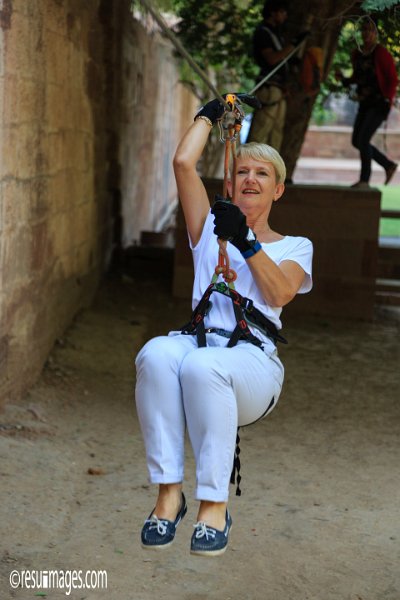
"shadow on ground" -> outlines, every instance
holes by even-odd
[[[188,443],[185,487],[190,507],[173,547],[159,555],[140,550],[139,535],[143,521],[153,507],[155,491],[148,485],[142,442],[134,408],[134,357],[141,345],[151,337],[183,324],[191,313],[188,304],[171,298],[170,257],[165,264],[134,262],[105,280],[92,307],[80,314],[64,337],[59,339],[35,388],[18,404],[9,403],[0,415],[0,520],[2,528],[0,563],[0,598],[32,599],[41,591],[54,600],[67,597],[64,590],[11,589],[8,576],[12,570],[107,570],[108,590],[73,589],[70,599],[146,600],[354,600],[398,600],[400,596],[398,483],[399,477],[399,323],[381,312],[373,323],[332,322],[318,318],[293,319],[284,330],[291,343],[280,352],[286,367],[286,381],[281,398],[270,418],[242,431],[242,497],[232,496],[231,507],[234,524],[230,545],[225,555],[213,560],[189,556],[189,542],[197,508],[193,498],[194,464]]]

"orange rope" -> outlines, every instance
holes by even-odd
[[[222,239],[218,238],[219,251],[218,258],[218,264],[215,269],[215,275],[217,276],[222,275],[225,281],[233,287],[233,282],[236,280],[237,276],[236,272],[230,268],[229,256],[227,250],[227,241]],[[230,151],[232,151],[233,163],[233,173],[236,174],[236,142],[233,138],[234,128],[229,129],[229,139],[226,140],[225,145],[224,170],[223,193],[224,198],[228,197],[227,183],[229,178],[229,163]],[[235,197],[235,175],[232,179],[232,201]]]
[[[219,251],[218,258],[218,264],[215,268],[215,275],[217,276],[222,275],[225,281],[233,286],[233,282],[236,280],[237,276],[236,272],[232,269],[230,269],[230,264],[226,246],[228,241],[218,238]]]
[[[221,140],[225,142],[224,170],[223,191],[223,198],[227,200],[228,196],[229,164],[230,152],[232,152],[233,168],[232,189],[231,199],[234,203],[236,191],[236,139],[241,129],[241,123],[236,111],[234,121],[228,127],[228,135],[224,137],[222,121],[220,124]],[[227,250],[227,241],[222,239],[218,238],[219,251],[218,260],[218,264],[215,270],[213,281],[216,281],[220,274],[232,289],[234,287],[234,282],[237,277],[236,272],[230,268],[229,258]],[[227,94],[225,98],[231,108],[232,112],[238,99],[235,94]]]
[[[236,188],[236,165],[237,161],[236,152],[236,140],[231,143],[232,152],[233,166],[232,170],[233,174],[232,181],[232,202],[236,201],[235,200]]]

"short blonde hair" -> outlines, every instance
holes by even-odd
[[[236,153],[238,158],[250,158],[254,160],[262,161],[271,163],[274,168],[276,176],[276,183],[282,183],[285,181],[286,173],[286,166],[280,154],[272,147],[263,143],[251,142],[239,146]]]

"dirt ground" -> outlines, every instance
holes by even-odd
[[[227,553],[215,560],[190,556],[189,543],[197,507],[193,498],[194,464],[188,443],[185,487],[189,508],[172,548],[160,553],[142,552],[139,541],[141,526],[154,505],[155,490],[148,485],[142,442],[134,407],[134,356],[145,340],[187,321],[189,305],[171,300],[168,285],[113,276],[105,281],[92,308],[82,312],[62,339],[58,340],[38,383],[20,403],[9,403],[0,414],[0,600],[45,597],[40,589],[11,589],[8,576],[12,570],[107,570],[108,590],[73,590],[69,596],[62,590],[45,590],[47,598],[131,600],[400,600],[399,422],[399,322],[393,314],[380,313],[374,323],[331,322],[321,318],[289,320],[284,330],[291,344],[280,351],[286,367],[286,382],[278,406],[269,418],[241,432],[242,497],[231,496],[233,529]]]

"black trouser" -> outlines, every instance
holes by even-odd
[[[355,120],[352,138],[352,145],[360,151],[361,167],[360,181],[368,182],[371,174],[371,160],[374,160],[386,170],[393,164],[388,158],[373,145],[369,143],[373,135],[387,116],[380,106],[364,107],[361,103]]]

